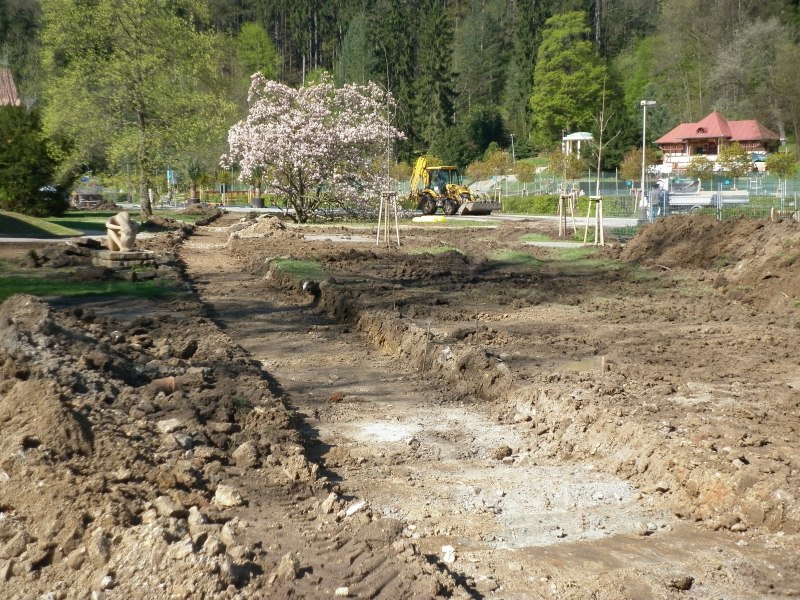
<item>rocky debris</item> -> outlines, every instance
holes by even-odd
[[[263,473],[277,482],[282,479],[281,459],[304,469],[306,481],[313,482],[310,464],[296,453],[297,432],[290,429],[285,409],[271,394],[260,372],[239,349],[211,326],[211,335],[198,338],[194,319],[209,331],[209,324],[183,307],[175,312],[183,317],[135,318],[126,322],[98,316],[81,308],[59,312],[31,296],[14,296],[0,306],[0,464],[4,479],[15,485],[0,485],[0,578],[11,597],[19,590],[47,592],[58,580],[92,589],[95,596],[112,592],[123,597],[141,597],[141,590],[166,584],[165,594],[187,597],[215,594],[231,585],[241,587],[250,582],[252,546],[243,546],[220,513],[210,520],[202,506],[234,511],[245,503],[235,483],[220,482],[237,476],[231,465],[257,465],[253,457],[274,456],[276,462]],[[174,377],[181,382],[168,396],[147,384],[157,378]],[[165,579],[159,569],[160,556],[168,557],[178,570]],[[248,410],[241,410],[235,398],[247,398]],[[247,435],[249,439],[234,446],[233,435]],[[22,574],[36,570],[37,584]],[[160,338],[170,340],[168,347],[152,342]],[[201,553],[207,562],[194,560]]]
[[[221,508],[231,508],[243,505],[244,504],[244,500],[240,492],[235,487],[224,484],[218,484],[213,500],[215,505]]]
[[[492,453],[492,457],[496,460],[501,460],[512,457],[513,451],[509,446],[505,445],[501,445],[496,448]]]
[[[686,591],[692,588],[695,579],[691,576],[684,575],[680,575],[672,578],[667,582],[667,587],[682,591]]]
[[[300,564],[296,557],[291,553],[286,553],[281,559],[277,569],[275,572],[275,578],[285,581],[292,581],[298,577],[298,573],[300,569]]]

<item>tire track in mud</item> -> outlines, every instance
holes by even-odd
[[[231,265],[215,273],[194,273],[201,296],[220,325],[256,358],[279,383],[293,407],[302,414],[309,435],[315,442],[309,452],[328,469],[327,477],[340,480],[343,493],[366,499],[374,511],[406,522],[402,535],[464,576],[477,595],[495,593],[502,598],[585,597],[591,588],[598,598],[637,597],[622,590],[638,590],[649,598],[681,594],[679,580],[746,561],[735,553],[735,537],[709,534],[670,518],[651,498],[643,498],[628,482],[601,473],[591,464],[539,464],[530,444],[529,423],[500,423],[475,396],[457,393],[438,377],[426,376],[377,333],[373,323],[370,339],[297,298],[283,295],[266,281],[243,281],[246,276]],[[353,558],[350,576],[363,577],[365,597],[371,597],[392,584],[391,572],[383,575],[378,560]],[[752,596],[731,590],[729,578],[706,575],[703,585],[694,587],[703,597],[721,591],[728,598]],[[189,242],[183,253],[214,251],[214,244]],[[351,306],[329,306],[330,313],[343,315]],[[731,553],[723,559],[714,557],[723,547]],[[394,354],[381,354],[373,344],[385,347]]]

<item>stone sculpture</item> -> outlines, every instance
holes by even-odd
[[[128,212],[123,211],[111,217],[106,221],[107,235],[106,245],[109,250],[114,251],[132,251],[136,235],[136,224],[131,220]]]

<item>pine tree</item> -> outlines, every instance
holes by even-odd
[[[334,76],[335,83],[339,86],[348,83],[365,84],[370,76],[369,68],[372,62],[370,54],[366,18],[363,13],[358,13],[351,20],[345,36],[336,66]]]
[[[416,9],[413,2],[397,2],[390,0],[379,0],[369,14],[368,36],[371,61],[370,67],[371,79],[379,83],[390,91],[397,104],[397,113],[393,123],[407,135],[406,141],[401,149],[401,154],[409,154],[408,149],[414,146],[417,139],[417,130],[413,108],[416,85],[415,78],[416,48]]]
[[[453,85],[452,60],[452,44],[453,30],[446,11],[446,6],[444,0],[423,0],[420,12],[420,25],[419,46],[414,106],[420,137],[426,145],[432,144],[453,122],[455,92]]]
[[[554,16],[547,20],[546,26],[538,52],[534,75],[534,84],[531,100],[533,115],[532,142],[541,149],[551,147],[566,132],[591,129],[602,94],[603,83],[608,79],[606,67],[595,53],[590,37],[591,30],[586,23],[586,13],[575,11]]]
[[[533,75],[537,52],[541,39],[541,32],[546,20],[551,14],[552,0],[533,0],[529,2],[522,1],[516,3],[515,33],[511,55],[507,70],[503,107],[509,132],[522,142],[527,142],[530,132],[531,115],[530,110],[530,99],[533,82]]]
[[[499,17],[496,13],[498,3],[490,3],[485,0],[471,0],[469,11],[458,27],[454,51],[454,60],[456,74],[455,87],[458,94],[459,112],[469,112],[473,106],[479,105],[490,106],[498,104],[505,81],[505,71],[507,60],[505,42]]]

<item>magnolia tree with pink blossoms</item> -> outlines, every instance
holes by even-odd
[[[393,99],[373,83],[336,88],[329,76],[324,76],[318,84],[296,89],[265,78],[257,72],[252,78],[248,99],[250,107],[247,117],[233,126],[228,133],[229,153],[220,159],[224,167],[239,166],[241,180],[247,181],[260,171],[266,190],[283,197],[294,211],[297,222],[305,222],[322,203],[327,202],[350,209],[361,208],[378,204],[388,145],[403,137],[402,133],[392,126],[387,116],[395,109]]]

